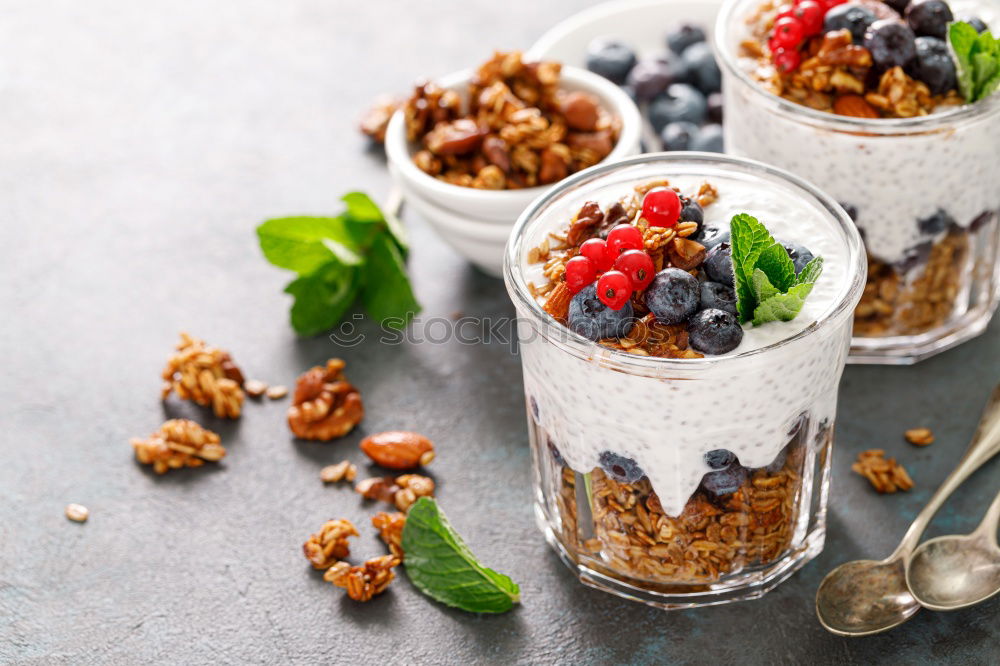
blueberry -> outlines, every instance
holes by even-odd
[[[634,323],[633,309],[631,303],[626,303],[622,309],[616,311],[609,308],[598,299],[595,283],[584,288],[573,297],[570,303],[568,316],[570,329],[587,338],[594,341],[610,337],[623,337],[630,331]]]
[[[629,73],[636,63],[636,56],[633,50],[623,42],[615,39],[604,37],[599,37],[590,42],[586,51],[586,68],[618,84],[623,84]]]
[[[869,8],[855,4],[842,4],[834,7],[827,12],[823,27],[824,32],[846,29],[850,31],[855,43],[861,43],[868,27],[877,20],[876,15]]]
[[[915,34],[923,36],[930,36],[945,39],[947,34],[948,25],[954,18],[949,5],[943,0],[912,0],[906,9],[905,14],[906,21]]]
[[[897,66],[905,66],[916,57],[915,35],[909,27],[893,20],[879,20],[872,24],[865,34],[864,45],[871,53],[875,64],[881,68],[886,69]]]
[[[669,49],[679,55],[692,45],[706,40],[706,36],[704,30],[699,26],[688,24],[681,24],[669,32],[666,37],[666,42]]]
[[[721,90],[721,73],[710,46],[707,42],[699,42],[686,49],[683,53],[682,58],[694,83],[701,92],[707,95]]]
[[[933,95],[940,95],[957,87],[957,76],[955,64],[947,44],[944,40],[928,36],[922,36],[915,39],[917,57],[911,65],[912,75],[917,79],[925,83]]]
[[[725,354],[739,346],[743,338],[743,330],[734,314],[720,309],[711,308],[699,311],[689,322],[688,333],[691,346],[700,351],[710,354]]]
[[[708,117],[711,122],[717,123],[721,123],[723,119],[723,103],[724,99],[721,92],[715,92],[708,95],[707,102]]]
[[[731,252],[731,246],[727,239],[714,245],[708,252],[704,264],[705,270],[711,280],[724,284],[731,287],[734,286],[734,278]]]
[[[690,150],[695,151],[720,153],[724,153],[724,143],[722,126],[717,124],[708,124],[703,127],[690,143]]]
[[[659,322],[670,325],[682,323],[697,310],[700,302],[700,292],[698,280],[687,272],[677,268],[668,268],[659,272],[647,288],[645,297],[646,305]]]
[[[967,15],[957,20],[970,24],[980,34],[987,31],[989,29],[987,24],[979,17]]]
[[[701,226],[704,219],[704,212],[700,204],[690,197],[681,196],[682,209],[680,215],[679,221],[694,222]],[[699,230],[695,234],[700,233],[701,230],[699,225]]]
[[[655,131],[662,132],[669,123],[685,121],[697,124],[702,123],[707,113],[707,103],[705,97],[695,87],[682,83],[676,83],[669,86],[665,92],[655,97],[649,105],[649,119]]]
[[[901,15],[904,13],[906,8],[910,1],[911,0],[882,0],[887,6],[896,12]]]
[[[555,445],[551,440],[547,440],[548,449],[556,464],[561,467],[566,466],[566,462],[558,449]]]
[[[660,136],[663,150],[670,151],[683,151],[687,150],[693,137],[697,135],[700,131],[698,125],[687,121],[680,121],[667,124],[661,131]]]
[[[702,309],[717,309],[733,314],[737,314],[736,303],[736,297],[734,289],[723,284],[715,282],[707,281],[700,284],[700,304]]]
[[[950,226],[955,225],[954,219],[946,212],[941,208],[932,215],[918,221],[918,227],[921,233],[927,235],[935,235],[943,232]]]
[[[813,260],[814,256],[812,252],[804,246],[790,242],[780,241],[788,253],[794,264],[796,273],[799,273],[809,262]]]
[[[640,480],[645,474],[635,461],[629,458],[610,451],[605,451],[599,454],[599,464],[606,474],[619,483],[634,483]]]
[[[632,69],[627,76],[627,83],[634,91],[636,100],[642,102],[649,101],[664,91],[671,84],[683,79],[684,75],[683,65],[677,61],[669,62],[656,58],[648,58],[639,61]]]
[[[730,451],[723,449],[715,449],[704,454],[704,459],[711,469],[718,470],[727,468],[737,461],[736,455]]]
[[[702,480],[702,487],[708,492],[716,496],[728,495],[737,491],[744,483],[748,477],[748,470],[741,466],[737,461],[726,468],[705,474]]]
[[[708,252],[717,245],[724,242],[729,242],[731,235],[729,228],[715,226],[704,226],[691,238],[702,244]]]

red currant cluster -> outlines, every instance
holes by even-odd
[[[794,4],[782,6],[777,15],[768,45],[772,53],[775,66],[784,73],[788,73],[798,68],[801,61],[799,48],[806,39],[820,34],[823,30],[824,18],[830,9],[848,0],[794,0]]]
[[[629,300],[633,292],[644,290],[654,278],[655,268],[652,258],[643,250],[643,234],[638,228],[630,224],[620,224],[609,231],[606,241],[596,237],[585,241],[580,247],[580,254],[567,261],[565,276],[567,286],[573,295],[597,280],[597,296],[603,304],[613,310],[620,310]],[[649,191],[643,199],[642,216],[650,226],[672,228],[677,224],[683,206],[677,193],[670,188],[657,188]]]

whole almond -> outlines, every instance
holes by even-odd
[[[588,132],[596,129],[599,117],[599,110],[598,105],[594,97],[586,93],[577,91],[566,95],[561,102],[562,111],[568,126],[574,129]]]
[[[845,116],[864,118],[879,118],[880,116],[877,110],[873,107],[862,97],[858,95],[842,95],[835,100],[833,107],[834,113]]]
[[[359,444],[362,451],[378,465],[391,469],[409,469],[428,464],[434,458],[434,447],[432,442],[427,438],[417,433],[406,431],[388,431],[368,436]]]

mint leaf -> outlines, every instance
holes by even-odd
[[[364,271],[364,286],[362,290],[362,300],[367,311],[374,319],[395,328],[405,325],[420,309],[407,277],[402,255],[398,247],[387,234],[382,234],[373,242]]]
[[[759,326],[763,324],[775,321],[790,321],[798,315],[805,301],[813,287],[813,283],[804,283],[793,286],[787,293],[774,295],[762,302],[755,308],[753,322],[754,326]]]
[[[785,291],[795,283],[796,275],[794,264],[785,248],[776,242],[763,250],[758,258],[755,268],[761,270],[778,290]]]
[[[366,194],[359,192],[350,192],[341,198],[348,206],[347,216],[353,221],[384,224],[396,243],[404,257],[408,251],[408,240],[405,230],[396,216],[381,210]]]
[[[758,268],[755,268],[752,278],[752,283],[755,300],[758,303],[765,301],[775,295],[781,293],[771,282],[765,273]]]
[[[350,266],[342,266],[332,262],[310,275],[298,278],[286,286],[285,291],[295,298],[290,314],[292,327],[299,335],[314,335],[330,329],[337,323],[356,299],[359,288],[358,269]]]
[[[815,257],[801,271],[796,278],[795,284],[801,284],[808,283],[815,284],[822,273],[824,261],[822,257]]]
[[[410,508],[402,535],[405,569],[412,583],[425,594],[447,605],[471,612],[499,613],[509,611],[519,600],[519,586],[508,577],[481,565],[449,522],[434,500],[423,496]]]
[[[344,217],[304,217],[272,218],[259,226],[257,230],[260,246],[267,260],[276,266],[297,272],[301,275],[310,274],[335,257],[325,241],[330,240],[340,243],[353,243]]]
[[[756,304],[752,283],[753,270],[761,253],[768,247],[774,244],[774,240],[764,226],[755,218],[747,214],[738,214],[731,219],[731,243],[735,290],[737,298],[737,310],[741,324],[751,319]]]
[[[972,51],[978,39],[978,34],[973,26],[964,22],[955,22],[950,24],[948,29],[949,37],[949,44],[956,64],[960,94],[969,102],[973,102],[976,91],[974,83],[974,73],[972,61]]]
[[[970,24],[963,22],[956,22],[949,25],[948,33],[950,49],[957,68],[959,90],[968,103],[972,103],[981,100],[997,91],[1000,86],[1000,41],[987,31],[979,35]]]

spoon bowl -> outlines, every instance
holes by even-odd
[[[1000,551],[990,547],[973,536],[943,536],[924,542],[913,555],[908,574],[908,580],[915,596],[923,606],[933,610],[954,610],[979,603],[1000,592]]]

